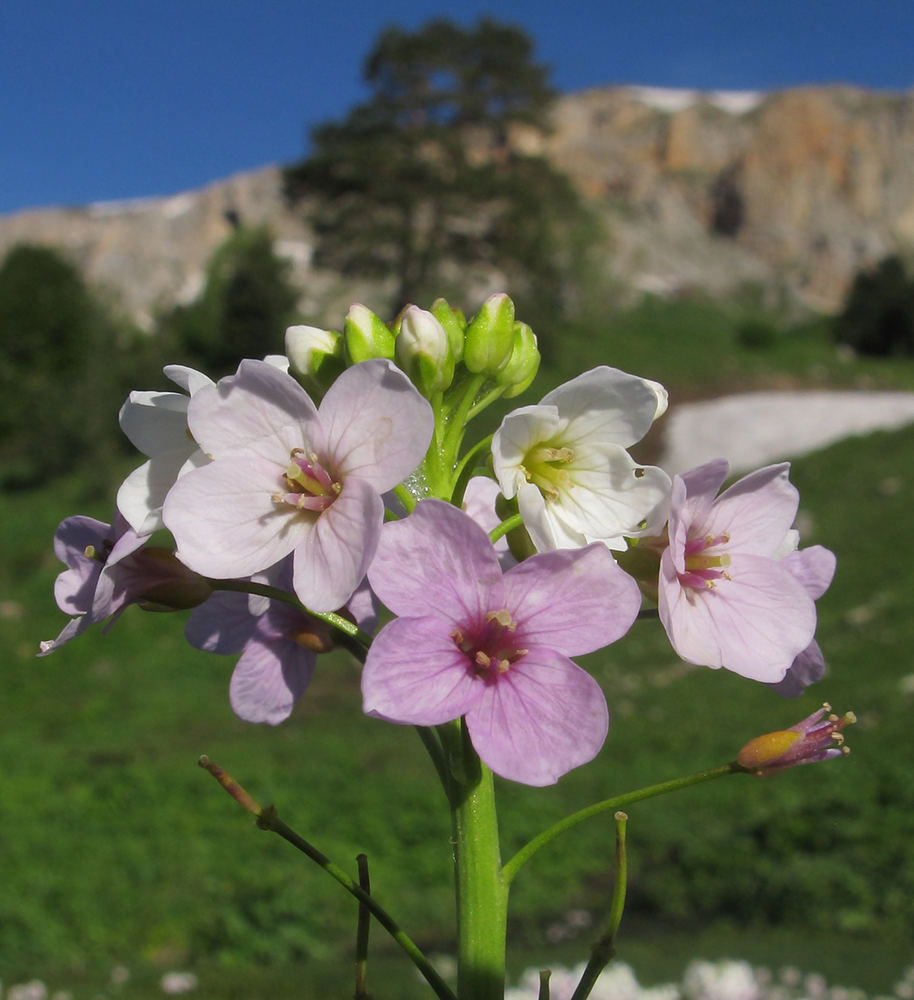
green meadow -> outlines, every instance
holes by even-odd
[[[6,985],[36,977],[76,997],[157,995],[162,971],[191,968],[200,978],[200,997],[347,997],[357,908],[335,882],[279,838],[260,830],[195,762],[203,752],[235,775],[261,803],[273,802],[286,822],[350,872],[360,851],[370,858],[373,891],[424,949],[445,956],[454,947],[447,806],[416,732],[361,716],[357,665],[343,653],[326,656],[292,718],[277,728],[244,724],[233,716],[226,696],[233,660],[193,651],[183,640],[184,615],[153,615],[131,607],[107,635],[95,629],[48,658],[35,659],[38,641],[55,636],[66,620],[53,603],[53,532],[60,519],[78,512],[109,520],[114,489],[124,468],[86,469],[36,490],[0,494],[0,652],[0,979]],[[850,439],[794,463],[792,478],[800,490],[804,544],[823,544],[840,556],[835,583],[820,602],[819,640],[831,667],[825,679],[794,702],[725,671],[686,667],[675,658],[657,621],[639,621],[621,643],[581,661],[604,686],[613,721],[599,757],[546,790],[498,784],[504,856],[563,815],[609,796],[729,761],[750,737],[792,725],[828,700],[838,712],[854,710],[860,722],[847,731],[850,757],[761,780],[738,775],[629,808],[630,887],[619,952],[646,984],[677,978],[690,957],[742,957],[777,968],[787,962],[866,991],[887,993],[914,956],[914,755],[910,724],[914,703],[914,429]],[[550,366],[537,382],[544,389],[594,363],[610,363],[669,383],[674,401],[751,388],[792,387],[913,388],[914,363],[852,360],[836,353],[823,322],[781,333],[765,348],[741,347],[733,341],[734,313],[703,303],[649,302],[633,312],[552,332]],[[542,851],[517,878],[512,895],[511,968],[586,959],[595,928],[574,932],[570,911],[604,914],[612,891],[613,823],[605,817],[589,820]],[[426,996],[407,964],[375,925],[368,986],[379,996]],[[125,987],[105,986],[115,963],[133,972]]]

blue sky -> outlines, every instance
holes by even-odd
[[[174,193],[240,171],[301,156],[307,127],[341,115],[366,95],[360,81],[361,64],[379,30],[392,22],[413,28],[438,15],[469,24],[485,12],[526,28],[535,40],[537,55],[552,67],[555,86],[566,91],[616,83],[719,89],[769,89],[805,83],[839,82],[902,91],[914,86],[914,3],[908,0],[499,0],[483,4],[467,0],[329,0],[79,0],[4,0],[0,6],[0,213],[27,207]]]

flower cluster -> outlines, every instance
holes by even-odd
[[[722,491],[728,466],[722,459],[672,478],[628,453],[667,409],[667,392],[655,382],[602,365],[508,414],[492,437],[465,447],[466,427],[491,401],[517,396],[531,385],[540,364],[536,338],[505,295],[494,295],[470,321],[441,299],[428,312],[412,305],[389,325],[363,306],[353,305],[340,332],[298,326],[287,332],[287,356],[241,361],[235,374],[214,382],[202,373],[174,365],[165,372],[184,392],[132,392],[119,415],[126,435],[148,459],[121,486],[112,527],[79,516],[62,522],[55,540],[56,553],[68,568],[58,579],[55,598],[72,620],[40,651],[47,654],[98,621],[113,622],[129,603],[156,610],[195,608],[185,631],[192,646],[239,658],[229,686],[232,707],[243,720],[276,724],[286,719],[309,683],[318,655],[342,643],[363,658],[364,712],[397,723],[434,728],[462,718],[477,754],[496,774],[532,785],[546,785],[600,752],[610,719],[601,688],[572,658],[620,640],[641,612],[642,594],[653,600],[673,648],[685,661],[730,670],[794,697],[825,671],[815,638],[815,601],[830,584],[835,558],[821,546],[800,550],[793,526],[799,500],[784,464],[758,470]],[[174,538],[175,550],[149,545],[152,533],[165,527]],[[379,600],[395,617],[377,633]]]

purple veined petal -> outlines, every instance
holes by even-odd
[[[650,428],[658,411],[658,396],[654,388],[643,379],[607,366],[601,366],[588,371],[551,391],[541,401],[541,405],[553,405],[568,422],[562,436],[562,444],[574,448],[577,442],[595,438],[616,444],[626,448],[640,440]]]
[[[395,614],[406,617],[438,616],[462,626],[478,623],[488,611],[503,608],[502,574],[495,551],[486,533],[472,519],[452,505],[436,499],[422,500],[405,520],[384,524],[377,554],[368,574],[372,586],[381,601]]]
[[[681,586],[667,549],[661,560],[658,611],[674,649],[686,661],[715,668],[724,667],[745,677],[767,683],[781,681],[795,659],[812,641],[816,623],[815,606],[805,589],[781,564],[762,557],[734,554],[730,565],[731,580],[717,579],[713,588],[697,589]]]
[[[197,391],[205,386],[214,384],[212,379],[197,370],[181,365],[167,365],[163,370],[166,376],[191,396],[195,395]]]
[[[54,552],[58,559],[71,568],[81,566],[86,559],[85,550],[90,546],[100,550],[108,544],[114,541],[114,530],[110,525],[86,516],[78,515],[66,519],[60,523],[54,537]]]
[[[808,647],[795,658],[782,681],[767,684],[773,691],[785,698],[795,698],[801,696],[808,686],[821,680],[826,671],[826,662],[817,641],[813,640]]]
[[[727,547],[730,553],[774,557],[795,520],[800,494],[788,480],[789,462],[760,469],[744,477],[724,492],[705,512],[694,517],[689,533],[691,538],[706,535],[717,536],[727,533],[730,537]]]
[[[506,573],[504,579],[506,607],[519,626],[514,640],[519,647],[547,647],[568,656],[584,654],[615,642],[627,632],[635,620],[641,605],[640,591],[635,580],[619,568],[608,549],[601,542],[582,549],[553,551],[536,555],[522,562]]]
[[[511,499],[526,480],[520,468],[528,452],[537,444],[551,440],[563,429],[565,423],[555,406],[531,405],[516,409],[507,415],[494,435],[491,446],[494,470],[502,491],[506,498]]]
[[[203,387],[192,397],[188,409],[188,427],[203,451],[215,459],[246,457],[270,461],[284,468],[289,464],[292,449],[303,449],[324,456],[324,438],[314,404],[295,379],[271,365],[261,361],[243,360],[236,375],[222,378],[217,385]]]
[[[580,667],[553,650],[536,648],[486,688],[478,705],[466,713],[467,725],[475,750],[492,771],[505,778],[534,786],[553,784],[566,772],[592,759],[603,745],[608,729],[608,711],[603,693],[596,681]]]
[[[271,497],[281,484],[281,469],[269,462],[253,458],[230,458],[211,463],[180,478],[170,490],[163,508],[163,519],[178,544],[178,558],[196,572],[218,579],[247,577],[264,570],[288,555],[310,529],[314,515],[296,512],[286,505],[275,503]]]
[[[295,703],[305,691],[311,679],[316,661],[315,655],[289,640],[260,638],[255,637],[247,645],[233,672],[229,690],[231,706],[236,714],[244,721],[277,725],[290,716]]]
[[[670,532],[672,536],[674,519],[683,519],[687,525],[701,516],[711,507],[729,472],[729,462],[725,459],[719,458],[674,477],[673,497],[670,518]],[[677,481],[682,484],[680,488],[676,488]]]
[[[833,552],[821,546],[812,546],[804,549],[791,552],[781,560],[781,564],[804,586],[811,597],[816,601],[826,592],[832,581],[836,567],[836,558]]]
[[[370,485],[351,475],[344,482],[341,494],[331,506],[319,514],[301,544],[295,549],[293,575],[295,592],[305,606],[320,613],[336,611],[348,601],[364,577],[378,546],[383,522],[383,503],[379,495]]]
[[[356,476],[369,484],[379,493],[391,489],[412,473],[424,458],[434,430],[434,419],[430,405],[402,372],[386,359],[372,359],[349,368],[339,376],[324,396],[320,408],[320,419],[325,435],[329,463],[341,477]]]
[[[119,422],[122,430],[134,446],[146,456],[151,457],[161,452],[192,445],[187,436],[187,412],[190,398],[180,393],[168,392],[148,392],[132,391],[119,412]]]
[[[193,610],[185,626],[185,637],[191,646],[204,651],[225,655],[236,655],[242,652],[255,633],[257,625],[257,617],[250,612],[246,593],[216,592],[203,604]]]
[[[353,617],[358,627],[371,636],[378,629],[379,616],[379,603],[366,577],[362,581],[356,589],[351,597],[346,603],[346,607]]]
[[[362,674],[363,709],[366,714],[397,723],[427,726],[439,725],[456,719],[470,711],[483,696],[486,682],[477,676],[465,653],[458,648],[450,634],[451,624],[443,619],[430,617],[408,618],[396,618],[383,628],[371,644]]]

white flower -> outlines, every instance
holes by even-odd
[[[599,540],[612,549],[626,549],[625,538],[659,534],[666,519],[671,486],[669,477],[660,468],[637,466],[625,449],[642,438],[653,422],[666,408],[666,392],[657,384],[608,367],[598,367],[560,386],[534,406],[523,407],[507,415],[492,441],[494,470],[505,497],[517,497],[520,513],[537,549],[577,548]]]
[[[140,535],[147,535],[163,527],[161,512],[165,497],[178,478],[190,470],[206,464],[209,460],[189,434],[187,424],[187,410],[190,399],[200,388],[212,384],[212,380],[193,369],[173,364],[164,369],[166,376],[188,393],[133,391],[121,409],[119,416],[121,428],[129,439],[149,460],[129,475],[118,491],[117,506],[131,527]]]

